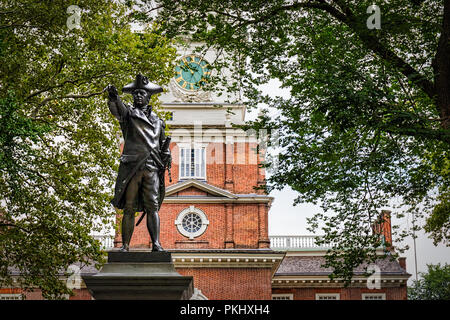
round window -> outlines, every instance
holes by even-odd
[[[209,222],[204,212],[199,209],[193,206],[189,206],[191,207],[182,210],[175,221],[175,225],[176,225],[179,232],[183,235],[192,239],[199,236],[205,232]]]
[[[184,216],[184,217],[182,221],[182,225],[185,231],[189,232],[190,233],[194,233],[201,229],[202,223],[201,217],[197,214],[193,212],[191,212]]]

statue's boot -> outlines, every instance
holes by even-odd
[[[119,250],[121,252],[128,252],[129,250],[129,246],[128,244],[124,244]]]
[[[165,252],[165,251],[160,244],[159,241],[154,241],[152,244],[152,252]]]

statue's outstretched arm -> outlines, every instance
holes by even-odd
[[[127,107],[124,105],[119,96],[116,87],[112,85],[107,85],[109,86],[105,89],[108,91],[108,106],[110,110],[111,113],[120,121],[122,121],[125,117],[127,115],[128,111]]]

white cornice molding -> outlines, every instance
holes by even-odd
[[[257,135],[252,132],[249,133],[240,128],[228,127],[219,127],[215,125],[206,125],[202,124],[201,126],[191,125],[170,125],[175,128],[169,130],[168,135],[172,136],[172,138],[185,137],[187,133],[191,137],[200,137],[209,139],[218,137],[221,138],[228,137],[228,136],[232,137],[247,138],[241,142],[249,142],[258,143]],[[206,142],[215,142],[209,140]]]
[[[293,275],[289,276],[285,275],[274,275],[272,282],[272,288],[301,287],[335,287],[344,288],[344,281],[341,279],[335,279],[331,280],[327,275]],[[379,284],[381,288],[394,287],[398,287],[402,285],[406,285],[409,276],[405,275],[387,275],[381,274],[379,280]],[[356,276],[352,278],[349,287],[368,287],[367,283],[368,277],[362,276]]]
[[[250,194],[234,194],[226,190],[219,188],[198,180],[190,179],[170,186],[166,188],[166,194],[163,203],[190,203],[194,204],[199,203],[263,203],[272,204],[274,197],[264,195]],[[170,196],[191,187],[193,187],[215,196],[216,197],[206,196]]]
[[[178,204],[183,203],[196,204],[207,203],[213,204],[228,203],[241,204],[260,203],[264,203],[270,205],[274,199],[271,197],[263,197],[265,196],[257,197],[251,197],[253,196],[245,197],[241,197],[233,199],[222,197],[195,197],[183,196],[185,197],[179,196],[181,197],[166,197],[162,203],[169,204]]]
[[[288,248],[286,251],[286,257],[291,256],[326,256],[328,248],[310,248],[312,249],[306,248]],[[276,249],[279,250],[284,250],[282,249]]]
[[[271,253],[262,253],[255,251],[257,252],[232,253],[224,252],[217,253],[219,252],[172,252],[172,260],[176,268],[271,268],[273,275],[284,258],[284,253],[277,252]]]
[[[241,109],[246,107],[244,106],[246,105],[239,103],[235,103],[213,102],[173,102],[174,103],[167,102],[163,102],[165,103],[161,103],[161,108],[166,109],[206,109],[218,109],[217,105],[218,106],[223,106],[223,108]]]
[[[325,247],[315,248],[298,248],[292,247],[294,248],[271,248],[274,250],[286,251],[286,257],[299,256],[326,256],[327,252],[330,248]],[[376,254],[382,256],[384,256],[385,253],[383,248],[381,248],[376,250]],[[272,237],[269,234],[269,238]]]
[[[185,181],[177,183],[166,188],[166,197],[191,187],[194,187],[211,194],[227,198],[234,199],[238,197],[229,192],[225,190],[200,181],[194,179],[190,179]]]

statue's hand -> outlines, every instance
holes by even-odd
[[[106,88],[106,90],[108,93],[109,98],[114,100],[117,99],[118,95],[118,92],[115,86],[113,85],[108,85]]]

